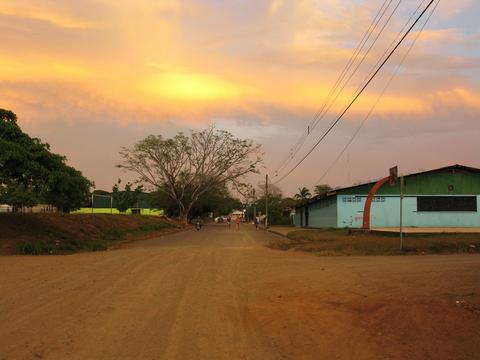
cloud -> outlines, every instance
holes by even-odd
[[[75,17],[58,9],[41,5],[36,2],[17,1],[13,2],[12,1],[0,1],[0,14],[25,19],[29,19],[47,22],[58,27],[70,29],[84,29],[97,27],[99,25],[90,21]]]
[[[0,0],[0,91],[1,107],[8,107],[17,112],[25,125],[40,132],[44,125],[64,124],[73,128],[82,128],[82,122],[101,125],[105,133],[138,126],[165,131],[202,126],[210,122],[231,123],[231,128],[271,144],[268,151],[277,155],[293,143],[323,103],[341,71],[353,53],[356,45],[383,1],[298,0],[244,1],[192,0],[80,1],[26,0],[10,1]],[[392,129],[409,133],[414,128],[423,133],[435,126],[443,135],[452,129],[437,125],[449,117],[452,124],[460,124],[457,113],[470,122],[480,115],[479,60],[478,44],[480,31],[473,15],[478,7],[475,2],[463,0],[459,2],[441,2],[440,6],[373,115],[375,127],[365,134],[388,137]],[[401,7],[385,32],[331,109],[323,125],[340,114],[379,57],[419,2],[402,2]],[[408,40],[347,114],[331,141],[338,144],[337,134],[347,134],[366,114],[408,45]],[[65,141],[58,136],[52,143]]]

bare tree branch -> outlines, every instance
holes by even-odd
[[[230,186],[241,190],[247,185],[243,183],[246,176],[252,173],[258,173],[258,169],[263,163],[260,145],[255,144],[250,140],[244,140],[236,138],[229,132],[215,129],[213,126],[203,130],[190,132],[190,136],[180,133],[170,139],[165,139],[160,135],[156,136],[151,135],[137,143],[132,149],[124,148],[120,151],[123,161],[119,167],[136,173],[139,177],[138,181],[149,185],[163,192],[173,199],[178,205],[182,220],[187,221],[190,210],[201,195],[218,186]]]

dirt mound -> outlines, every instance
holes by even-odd
[[[157,216],[153,216],[81,214],[77,215],[63,214],[0,214],[0,255],[17,253],[24,254],[60,254],[84,251],[104,250],[122,240],[129,238],[143,236],[147,234],[168,231],[181,227],[178,223]]]

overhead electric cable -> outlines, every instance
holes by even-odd
[[[390,44],[378,59],[374,66],[373,66],[368,74],[360,84],[356,91],[360,90],[362,86],[372,74],[380,63],[381,63],[384,58],[389,52],[392,47],[393,47],[409,24],[426,1],[427,0],[422,0],[415,10],[410,16],[406,23],[404,24],[402,28],[397,34]]]
[[[311,127],[317,117],[323,113],[326,106],[330,101],[331,97],[335,92],[341,82],[355,61],[373,32],[374,32],[379,22],[384,15],[386,11],[390,6],[393,0],[385,0],[376,14],[369,27],[364,34],[350,58],[328,94],[324,103],[320,110],[315,113],[306,129],[303,133],[300,138],[290,150],[290,152],[280,164],[277,168],[277,171],[281,171],[293,158],[304,143],[310,132]]]
[[[332,130],[350,108],[373,80],[379,72],[395,52],[418,22],[423,16],[433,3],[436,0],[430,0],[428,4],[414,22],[405,33],[388,55],[382,62],[377,69],[372,75],[369,80],[365,83],[357,94],[353,98],[343,111],[340,114],[332,123],[324,133],[310,149],[296,164],[293,168],[292,168],[284,175],[274,183],[277,184],[288,176],[304,161]]]
[[[373,105],[352,136],[336,158],[327,169],[323,174],[317,181],[316,184],[320,183],[337,163],[354,140],[360,131],[375,109],[388,88],[395,77],[417,41],[436,9],[441,0],[438,0],[434,7],[414,39],[410,45],[408,49],[404,55],[384,87]]]
[[[310,125],[308,129],[313,128],[319,123],[330,110],[337,100],[340,95],[363,63],[366,58],[373,47],[376,43],[388,24],[401,3],[403,0],[398,0],[398,1],[395,7],[392,11],[373,41],[367,50],[363,55],[361,59],[342,86],[328,106],[323,112],[320,117],[314,120],[313,125]],[[281,169],[277,170],[277,172],[283,170],[293,158],[303,145],[306,140],[306,135],[302,142],[293,154],[290,160],[289,159]],[[380,21],[388,7],[390,6],[391,1],[386,9],[383,11],[381,16],[378,20]],[[374,31],[379,23],[377,22],[373,30]]]
[[[354,70],[343,84],[336,96],[331,103],[324,113],[322,117],[317,122],[323,118],[323,117],[331,108],[352,78],[358,70],[360,66],[361,66],[373,47],[376,43],[388,24],[401,3],[403,0],[398,0],[397,4],[387,19],[371,44],[356,66]]]

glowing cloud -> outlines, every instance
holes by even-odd
[[[97,25],[92,22],[70,16],[57,10],[40,6],[34,2],[28,3],[21,1],[13,3],[10,1],[0,1],[0,14],[26,19],[30,19],[48,22],[56,26],[64,28],[83,29],[96,27]]]
[[[184,101],[204,101],[206,102],[238,99],[241,93],[241,89],[237,86],[221,79],[217,75],[197,73],[160,73],[145,81],[144,88],[148,93],[164,99],[170,99]]]

